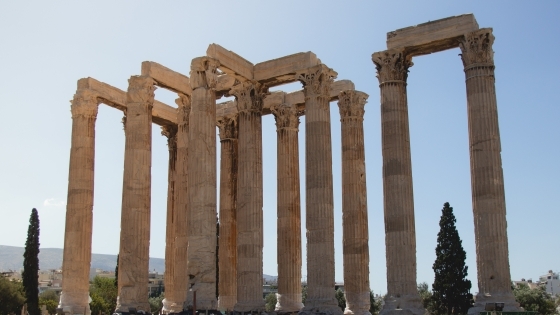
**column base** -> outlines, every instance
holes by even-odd
[[[298,313],[301,315],[315,315],[319,314],[324,315],[343,315],[343,313],[335,299],[334,298],[322,300],[318,299],[307,299],[304,308]],[[334,297],[334,291],[333,294]]]
[[[134,309],[136,313],[141,312],[139,311],[146,313],[151,313],[151,311],[149,303],[145,302],[144,303],[140,302],[136,302],[122,303],[121,301],[121,297],[119,296],[118,295],[117,299],[115,312],[117,313],[128,314],[132,308],[133,309]]]
[[[370,307],[370,293],[369,291],[358,293],[354,293],[346,291],[345,293],[346,303],[346,307],[344,311],[344,315],[372,315],[369,311]]]
[[[301,302],[302,298],[302,294],[282,294],[276,293],[277,301],[274,312],[278,314],[285,314],[296,313],[303,309],[304,307],[303,303]]]
[[[220,295],[218,299],[218,309],[223,311],[228,312],[233,310],[236,302],[236,297],[234,296],[224,296]]]
[[[163,302],[162,300],[163,305],[162,312],[164,314],[177,314],[182,312],[184,308],[183,303],[179,303],[172,301],[171,301],[166,298],[164,298]]]
[[[62,308],[65,314],[79,314],[90,315],[91,311],[89,305],[89,291],[81,292],[75,292],[62,291],[59,302],[58,308]]]
[[[468,311],[468,315],[477,315],[481,312],[485,312],[487,303],[505,303],[502,311],[507,312],[518,312],[522,311],[519,304],[515,300],[513,293],[509,292],[507,293],[496,293],[491,295],[489,294],[477,294],[475,298],[475,302],[473,306]]]
[[[265,313],[265,307],[264,300],[260,300],[262,301],[256,301],[237,303],[234,307],[234,313],[239,313],[237,314],[246,313],[251,313],[256,314]]]
[[[380,315],[422,315],[427,313],[422,304],[421,298],[417,295],[406,295],[398,297],[389,296],[385,297],[385,303],[382,310],[380,311]]]

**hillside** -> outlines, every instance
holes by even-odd
[[[0,245],[0,271],[7,271],[12,270],[17,271],[23,268],[23,257],[24,249],[23,247],[19,247]],[[39,259],[40,270],[57,269],[61,269],[62,263],[63,249],[57,248],[40,248]],[[91,268],[97,268],[108,271],[114,270],[116,265],[117,255],[97,254],[92,254]],[[164,259],[158,258],[150,258],[149,265],[150,272],[154,270],[159,273],[163,273],[165,269]]]

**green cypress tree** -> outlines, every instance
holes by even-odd
[[[453,212],[453,208],[446,202],[442,211],[440,222],[440,230],[438,234],[436,252],[436,259],[433,265],[435,276],[434,282],[432,286],[432,314],[467,314],[468,309],[472,306],[473,299],[470,293],[471,283],[466,277],[468,274],[468,268],[465,264],[466,254],[462,246],[462,242],[455,226],[456,220]]]
[[[37,210],[33,208],[30,218],[27,237],[24,254],[24,267],[22,275],[22,281],[26,298],[27,308],[29,315],[40,315],[39,302],[38,282],[39,262],[39,219]]]

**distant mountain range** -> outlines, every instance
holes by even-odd
[[[23,247],[19,247],[0,245],[0,271],[20,271],[23,267],[23,259],[24,249]],[[40,270],[60,269],[62,265],[63,249],[57,248],[40,248],[39,259]],[[117,255],[99,254],[92,254],[91,268],[98,268],[107,271],[113,271],[115,268],[117,259]],[[158,272],[159,274],[164,273],[165,269],[165,260],[161,258],[149,258],[149,270]],[[263,274],[263,278],[267,281],[275,281],[278,276],[274,276]]]

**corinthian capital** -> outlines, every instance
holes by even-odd
[[[94,119],[97,115],[99,102],[97,98],[97,93],[90,90],[82,89],[84,90],[78,90],[74,96],[73,100],[71,102],[71,108],[72,118],[80,117],[84,117],[88,118],[93,117]]]
[[[299,110],[295,104],[291,104],[283,103],[284,104],[273,105],[270,109],[275,118],[277,130],[284,129],[295,129],[297,132],[300,121],[299,118],[304,112]]]
[[[161,134],[166,137],[168,138],[168,148],[170,151],[174,151],[176,149],[177,145],[177,140],[176,136],[177,132],[177,126],[173,125],[163,125],[165,126],[161,126]]]
[[[246,81],[234,86],[233,86],[229,92],[230,95],[234,95],[237,101],[238,112],[248,111],[261,113],[264,99],[267,94],[268,96],[268,87],[257,82]]]
[[[492,47],[494,40],[491,28],[485,28],[466,34],[460,43],[460,48],[462,52],[461,57],[465,67],[475,64],[493,64],[493,52]]]
[[[363,92],[352,90],[347,90],[339,92],[339,99],[338,104],[341,118],[363,118],[365,112],[364,107],[367,102],[369,95]]]
[[[410,58],[406,56],[403,50],[398,49],[394,49],[380,52],[377,52],[372,55],[372,60],[376,67],[377,71],[377,77],[380,84],[389,81],[402,81],[406,82],[408,73],[408,68],[412,66],[413,64]]]
[[[235,115],[224,116],[220,117],[217,121],[217,125],[219,129],[219,135],[221,140],[237,139],[237,134],[238,130],[237,125],[237,114],[233,114]]]
[[[190,82],[192,89],[200,88],[215,89],[217,82],[217,69],[220,65],[220,62],[218,60],[208,57],[199,57],[193,59],[191,63],[190,78]]]
[[[191,106],[191,99],[189,95],[184,94],[180,93],[178,98],[174,101],[178,105],[177,112],[177,122],[178,126],[182,132],[188,130],[189,121],[189,117]]]
[[[330,93],[331,85],[338,74],[332,69],[322,64],[318,65],[307,69],[308,70],[297,74],[297,79],[303,84],[306,97],[315,96],[321,96],[330,97]]]
[[[129,84],[127,92],[127,103],[138,104],[144,104],[152,108],[154,99],[156,87],[155,86],[155,81],[151,77],[147,76],[131,76],[129,80],[128,79]]]

